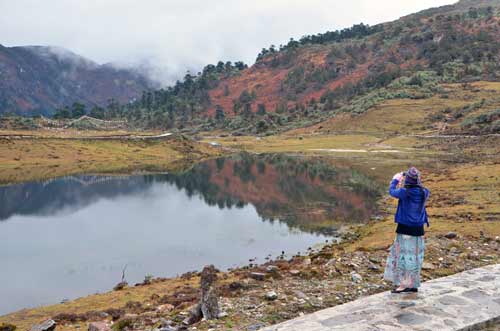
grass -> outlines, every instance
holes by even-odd
[[[431,195],[427,209],[431,225],[426,231],[429,236],[443,235],[451,231],[469,237],[479,238],[482,234],[493,238],[500,235],[500,196],[497,191],[500,186],[500,164],[481,165],[467,164],[443,170],[441,173],[432,173],[428,175],[424,184],[431,190]],[[395,199],[387,197],[383,202],[382,208],[389,216],[382,221],[360,228],[361,239],[351,246],[351,250],[366,250],[387,248],[393,242],[395,225],[392,217],[397,203]]]
[[[132,301],[147,302],[153,294],[160,295],[167,295],[184,286],[193,286],[197,285],[198,278],[193,278],[190,280],[183,280],[178,278],[164,282],[154,283],[148,286],[130,287],[120,291],[113,291],[101,294],[96,294],[74,300],[66,303],[41,307],[32,309],[27,309],[0,317],[0,323],[11,323],[16,325],[19,330],[29,330],[33,324],[39,323],[60,313],[83,313],[94,310],[105,310],[111,308],[120,308],[126,305],[127,302]],[[58,326],[58,330],[65,330],[74,329],[74,327],[62,326]],[[82,330],[87,328],[84,324],[81,324]]]
[[[172,170],[185,161],[189,162],[209,156],[218,155],[220,151],[212,148],[205,144],[179,140],[160,140],[148,141],[126,140],[70,140],[54,138],[46,139],[0,139],[0,184],[14,183],[23,181],[43,179],[66,175],[82,173],[129,173],[133,171],[145,171]]]

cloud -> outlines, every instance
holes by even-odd
[[[252,64],[261,48],[286,43],[290,37],[299,38],[303,35],[338,29],[362,22],[372,25],[428,8],[453,3],[453,0],[354,0],[347,2],[340,0],[212,0],[52,0],[48,1],[32,0],[0,0],[0,43],[7,46],[22,45],[50,45],[63,47],[99,63],[113,62],[120,65],[145,66],[166,84],[181,77],[188,69],[195,73],[206,64],[220,61],[242,61]]]

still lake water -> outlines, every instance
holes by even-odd
[[[366,221],[374,211],[379,188],[367,177],[350,169],[337,168],[321,160],[308,160],[276,155],[258,156],[240,155],[235,157],[206,161],[182,173],[168,174],[124,176],[74,176],[0,187],[0,315],[26,307],[57,303],[62,300],[110,290],[121,278],[122,268],[127,265],[126,278],[130,285],[142,281],[146,275],[169,277],[193,270],[200,270],[205,264],[214,264],[221,269],[247,264],[249,259],[257,257],[257,262],[265,262],[264,258],[270,254],[276,258],[283,250],[290,256],[331,238],[340,223]]]

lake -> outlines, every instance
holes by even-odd
[[[222,269],[248,264],[250,259],[257,258],[257,263],[264,263],[267,256],[277,257],[283,251],[289,256],[305,251],[310,247],[335,238],[336,231],[342,224],[367,221],[375,211],[380,189],[368,176],[345,167],[337,167],[322,159],[306,159],[281,155],[254,156],[244,154],[231,157],[209,160],[178,173],[118,176],[78,175],[0,187],[0,299],[0,315],[23,308],[56,303],[62,300],[110,290],[121,280],[122,270],[126,265],[126,280],[132,285],[143,280],[146,275],[170,277],[194,270],[200,270],[204,265],[213,264]]]

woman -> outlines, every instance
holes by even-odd
[[[424,256],[424,224],[429,225],[425,204],[430,194],[429,190],[422,186],[420,173],[415,167],[411,167],[406,173],[399,173],[394,176],[390,184],[389,193],[392,196],[399,199],[395,219],[397,224],[396,233],[396,238],[390,250],[390,254],[387,261],[384,277],[385,279],[393,282],[396,287],[391,293],[417,292],[420,285],[420,274]],[[398,189],[398,185],[404,177],[404,186]]]

